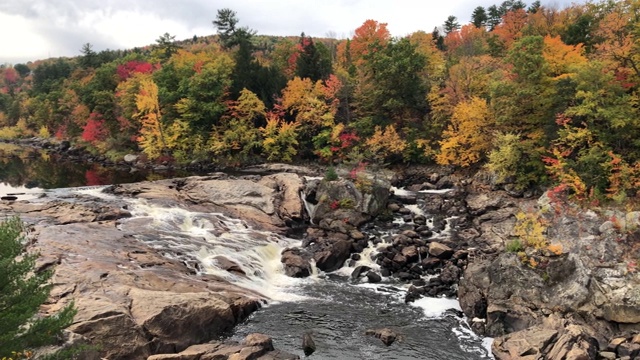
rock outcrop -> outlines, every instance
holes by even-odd
[[[286,223],[302,217],[302,203],[298,193],[302,186],[302,179],[295,174],[286,173],[252,179],[231,179],[225,175],[219,175],[112,186],[104,194],[84,195],[80,192],[63,192],[52,199],[45,198],[0,204],[0,213],[18,215],[30,226],[29,249],[42,254],[36,266],[39,270],[54,268],[52,295],[43,310],[52,314],[73,301],[78,312],[68,331],[99,351],[100,358],[119,359],[143,359],[153,355],[157,358],[248,359],[263,356],[274,359],[293,359],[298,357],[276,352],[263,344],[246,344],[234,351],[217,349],[198,355],[203,347],[192,347],[220,336],[261,306],[262,296],[229,283],[217,277],[200,272],[198,264],[181,256],[166,257],[161,246],[152,246],[158,233],[143,233],[149,219],[131,219],[131,205],[127,199],[140,199],[155,206],[188,209],[205,214],[221,213],[241,219],[256,230],[286,232]],[[239,265],[219,255],[215,260],[221,268],[238,276],[244,276]],[[204,344],[203,348],[211,348],[212,344]]]

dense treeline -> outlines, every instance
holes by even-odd
[[[554,180],[577,197],[596,196],[623,199],[640,188],[640,122],[638,89],[640,70],[640,1],[624,0],[582,4],[562,9],[514,1],[470,11],[471,23],[461,26],[453,15],[431,33],[419,31],[402,38],[392,38],[384,23],[368,20],[348,39],[281,38],[260,36],[247,27],[239,27],[235,11],[221,9],[213,23],[218,36],[177,42],[168,33],[160,37],[154,46],[128,51],[94,52],[87,43],[78,58],[50,60],[4,67],[0,79],[0,136],[52,136],[77,142],[112,156],[140,149],[151,159],[182,162],[200,159],[236,164],[258,161],[286,161],[317,159],[328,162],[351,161],[420,163],[431,162],[462,167],[487,165],[499,181],[512,183],[521,188]]]

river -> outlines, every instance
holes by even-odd
[[[218,275],[233,283],[260,293],[271,300],[226,336],[239,340],[249,333],[260,332],[272,336],[275,347],[304,357],[301,347],[302,334],[307,332],[311,334],[318,348],[310,359],[490,359],[488,348],[491,339],[482,339],[472,333],[465,318],[461,317],[457,300],[442,298],[423,298],[411,304],[404,304],[405,285],[384,278],[381,284],[369,284],[351,281],[348,275],[351,269],[347,268],[328,274],[316,271],[309,279],[295,279],[285,276],[279,260],[281,251],[288,246],[298,246],[301,241],[251,229],[239,219],[231,219],[219,214],[196,213],[177,208],[165,208],[148,204],[143,200],[128,200],[133,217],[122,222],[121,227],[139,232],[136,238],[162,250],[163,255],[182,260],[196,271]],[[101,168],[96,165],[69,163],[31,149],[0,149],[0,196],[14,194],[26,198],[45,192],[54,197],[60,193],[76,192],[98,197],[107,196],[100,193],[101,187],[86,187],[96,185],[131,182],[174,176],[168,173],[153,174]],[[398,334],[398,340],[388,348],[379,340],[365,334],[367,329],[390,328]],[[220,267],[222,257],[241,267],[237,272],[224,271]],[[81,189],[51,190],[68,187],[85,187]],[[372,245],[369,253],[376,252]]]

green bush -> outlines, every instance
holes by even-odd
[[[521,242],[519,238],[517,238],[508,242],[507,243],[505,249],[508,252],[518,253],[524,250],[524,247]]]
[[[12,356],[12,352],[17,353],[22,352],[42,346],[56,343],[62,329],[70,325],[76,312],[72,303],[56,315],[48,317],[37,317],[39,308],[47,299],[52,286],[47,283],[52,275],[51,271],[34,272],[35,262],[39,254],[27,253],[24,247],[24,226],[18,217],[14,217],[0,222],[0,358]]]
[[[338,176],[333,166],[329,166],[325,173],[324,180],[329,181],[333,181],[338,180]]]

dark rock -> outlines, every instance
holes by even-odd
[[[403,281],[408,281],[414,279],[414,275],[411,274],[407,272],[399,272],[395,274],[397,278]]]
[[[401,234],[409,238],[418,238],[420,237],[418,233],[417,233],[413,230],[403,230]]]
[[[373,336],[381,340],[386,346],[390,346],[396,340],[397,336],[397,334],[392,330],[387,328],[383,328],[381,329],[377,329],[367,330],[365,334]]]
[[[429,254],[433,256],[437,257],[441,259],[446,259],[450,258],[453,254],[453,250],[449,247],[445,245],[438,242],[431,242],[429,245]]]
[[[319,252],[315,253],[313,257],[316,262],[316,266],[321,270],[327,272],[333,271],[339,269],[349,257],[351,248],[351,242],[344,240],[339,240],[333,243],[324,250]]]
[[[14,201],[18,199],[17,196],[11,195],[6,195],[8,196],[4,196],[0,197],[0,200],[9,201]]]
[[[457,266],[450,264],[449,263],[442,271],[440,278],[443,283],[449,285],[458,283],[458,280],[460,276],[460,270]]]
[[[403,215],[410,215],[412,212],[409,208],[403,207],[399,209],[398,212]]]
[[[394,256],[393,261],[401,267],[405,265],[407,262],[407,258],[401,254],[399,253]]]
[[[441,262],[441,260],[435,257],[430,257],[428,258],[427,258],[422,261],[422,265],[424,269],[433,269],[437,268],[440,264]]]
[[[310,276],[311,272],[311,266],[308,260],[303,257],[298,249],[288,249],[283,252],[281,257],[281,261],[284,265],[286,275],[292,277],[301,278]]]
[[[453,258],[456,259],[466,259],[468,256],[468,251],[466,250],[458,250],[453,254]]]
[[[355,280],[356,279],[360,278],[363,274],[365,272],[370,270],[371,268],[367,266],[363,265],[359,265],[361,266],[357,266],[352,272],[351,275],[351,279]]]
[[[402,256],[404,256],[406,260],[407,261],[411,262],[417,260],[419,255],[417,247],[415,245],[411,245],[402,249],[401,252]]]
[[[640,344],[630,343],[624,343],[619,345],[617,349],[617,353],[619,357],[630,356],[628,357],[634,358],[639,355],[640,355]]]
[[[399,211],[401,207],[396,203],[389,203],[387,207],[388,210],[392,212],[397,212]]]
[[[351,259],[355,261],[359,261],[361,258],[361,254],[357,253],[353,253],[355,254],[351,254]]]
[[[316,346],[314,341],[310,333],[304,333],[302,339],[302,348],[305,355],[306,356],[308,356],[312,354],[316,351]]]
[[[380,275],[384,277],[389,277],[391,275],[390,270],[386,268],[382,268],[380,271]]]
[[[366,276],[369,283],[379,283],[382,279],[380,275],[372,271],[369,271]]]
[[[422,215],[415,215],[413,218],[413,222],[418,225],[425,225],[426,223],[426,217]]]
[[[408,237],[402,234],[398,234],[393,237],[393,242],[394,246],[403,246],[410,245],[412,242],[411,238]]]

